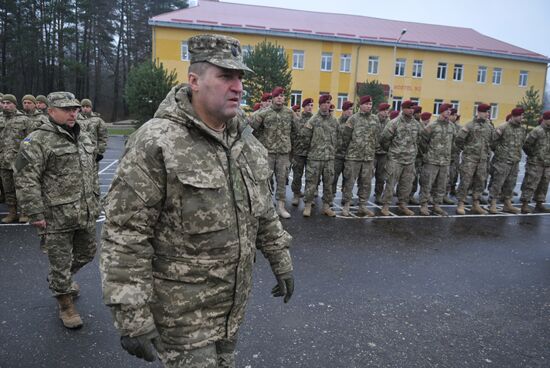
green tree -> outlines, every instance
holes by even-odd
[[[172,87],[176,85],[177,81],[177,75],[174,69],[170,73],[163,67],[162,63],[157,64],[147,60],[130,70],[125,88],[125,96],[131,116],[139,121],[140,125],[152,118],[158,107]]]
[[[529,126],[534,127],[538,125],[538,120],[542,112],[543,108],[542,98],[539,93],[539,90],[535,90],[534,86],[532,86],[526,91],[525,95],[518,105],[522,107],[525,110],[524,115],[524,120],[527,128]]]
[[[272,91],[275,87],[280,86],[285,89],[285,95],[288,99],[291,91],[292,77],[286,54],[282,46],[265,41],[256,45],[256,46],[244,55],[244,61],[247,66],[255,72],[253,73],[247,73],[243,82],[246,93],[246,103],[251,107],[260,100],[262,93],[268,91]]]
[[[367,81],[363,83],[358,83],[356,93],[356,97],[357,101],[356,106],[361,96],[370,95],[372,99],[373,103],[373,111],[377,111],[376,110],[377,105],[382,102],[386,102],[386,97],[384,91],[383,85],[376,80],[371,81]]]

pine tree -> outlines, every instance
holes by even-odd
[[[386,98],[382,84],[377,81],[379,80],[368,81],[368,80],[364,83],[359,83],[357,86],[356,97],[357,95],[357,103],[361,96],[370,95],[373,102],[373,110],[374,112],[379,103],[386,102]]]
[[[526,91],[525,95],[518,105],[522,107],[525,110],[524,115],[524,121],[527,127],[534,127],[538,125],[538,120],[541,115],[543,107],[542,99],[539,93],[539,90],[535,90],[534,86],[532,86]]]

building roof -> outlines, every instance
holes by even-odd
[[[306,11],[263,6],[200,0],[196,6],[174,11],[156,16],[149,20],[149,25],[181,28],[269,35],[284,37],[314,39],[353,43],[358,43],[393,46],[404,27],[408,30],[399,43],[399,47],[472,54],[501,58],[548,63],[550,59],[545,56],[484,35],[470,28],[457,27],[392,20],[364,16]]]

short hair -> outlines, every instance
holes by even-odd
[[[188,73],[193,73],[200,76],[209,68],[212,64],[211,64],[207,62],[198,62],[190,64],[190,65],[188,69]]]

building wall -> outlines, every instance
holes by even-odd
[[[242,46],[253,45],[265,40],[284,46],[291,67],[294,50],[304,50],[304,68],[292,71],[293,81],[292,90],[302,91],[302,98],[312,97],[316,100],[320,92],[329,92],[335,100],[339,94],[347,94],[348,98],[354,100],[355,83],[376,80],[384,84],[393,85],[394,96],[404,99],[417,98],[424,111],[433,112],[435,99],[439,99],[446,102],[458,101],[463,123],[468,121],[472,116],[476,102],[493,103],[498,104],[498,115],[492,119],[498,124],[502,122],[511,109],[522,99],[527,89],[532,85],[543,95],[546,75],[546,64],[493,58],[463,54],[407,49],[399,45],[396,50],[396,58],[406,58],[405,76],[394,76],[393,47],[364,45],[345,43],[233,33],[224,33],[240,40]],[[185,81],[189,63],[181,60],[181,42],[204,31],[159,27],[153,27],[153,58],[162,62],[169,70],[176,69],[179,81]],[[321,56],[323,52],[332,52],[332,71],[321,71]],[[349,72],[340,72],[340,57],[343,53],[351,55],[351,67]],[[369,56],[379,56],[378,74],[369,74],[367,69]],[[423,60],[423,78],[412,78],[413,60]],[[437,80],[436,75],[439,62],[447,62],[447,74],[445,80]],[[463,64],[463,81],[453,81],[453,72],[454,64]],[[478,66],[487,66],[486,83],[477,83]],[[492,79],[494,68],[502,68],[502,76],[500,85],[493,85]],[[528,72],[528,81],[525,87],[519,87],[519,73],[523,70]]]

